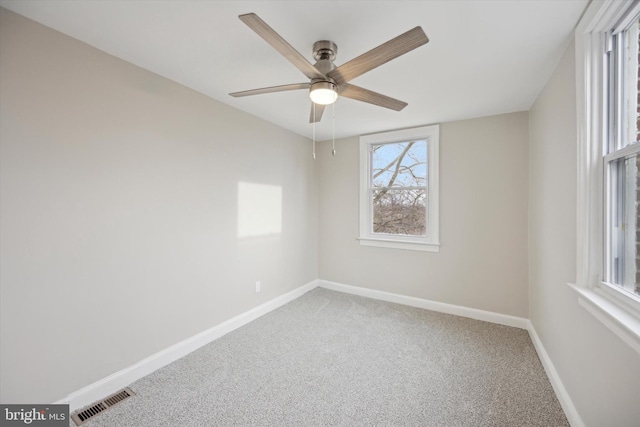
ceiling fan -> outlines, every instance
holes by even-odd
[[[289,84],[231,93],[231,96],[238,97],[301,89],[309,89],[311,99],[313,103],[310,116],[310,123],[318,122],[322,117],[325,105],[332,104],[340,96],[399,111],[406,107],[408,103],[347,83],[353,79],[430,41],[420,26],[416,27],[337,67],[333,63],[337,53],[337,46],[334,42],[326,40],[317,41],[313,46],[313,57],[317,62],[313,65],[259,17],[254,12],[238,16],[242,21],[274,48],[311,80],[309,82]]]

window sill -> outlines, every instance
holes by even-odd
[[[365,246],[381,247],[388,248],[410,250],[432,252],[439,252],[440,248],[440,243],[432,243],[398,240],[363,237],[358,238],[360,245]]]
[[[580,305],[637,352],[640,353],[640,318],[623,308],[618,304],[614,302],[603,293],[597,289],[589,289],[570,283],[567,284],[578,293],[578,301]]]

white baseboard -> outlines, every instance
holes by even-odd
[[[328,289],[357,295],[371,298],[405,305],[474,319],[524,329],[528,329],[528,319],[519,317],[492,312],[450,304],[412,297],[381,291],[358,287],[319,279],[318,286]]]
[[[560,378],[558,373],[535,329],[530,320],[527,320],[529,333],[537,353],[545,370],[558,399],[562,407],[569,422],[572,427],[584,427],[585,425],[580,416]]]
[[[179,359],[230,332],[294,300],[317,286],[319,282],[315,280],[215,326],[169,347],[142,360],[126,368],[70,394],[65,398],[54,403],[59,404],[69,404],[71,412],[100,400],[137,380],[174,361]]]

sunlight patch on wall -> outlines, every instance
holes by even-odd
[[[265,236],[280,234],[282,230],[282,187],[273,185],[238,182],[238,238]]]

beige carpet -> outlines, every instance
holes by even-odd
[[[90,420],[85,426],[172,426],[536,426],[568,426],[567,421],[526,331],[518,329],[365,298],[318,288],[129,386],[136,395]]]

